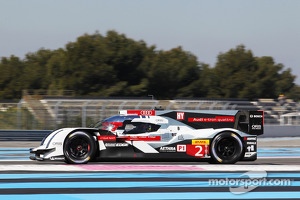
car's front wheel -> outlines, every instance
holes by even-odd
[[[77,164],[83,164],[88,162],[94,158],[96,150],[96,145],[95,141],[91,135],[85,132],[79,131],[77,132],[71,133],[66,139],[64,145],[64,154],[66,163]]]
[[[229,164],[233,164],[240,160],[243,154],[243,144],[240,138],[236,133],[230,132],[224,132],[219,134],[212,140],[211,147],[211,154],[212,162],[215,163]]]

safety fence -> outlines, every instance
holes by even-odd
[[[0,130],[0,141],[42,141],[42,140],[47,134],[51,132],[51,130]]]
[[[260,99],[256,101],[238,100],[211,100],[195,99],[189,100],[185,99],[167,100],[143,99],[87,99],[59,97],[36,95],[26,95],[17,103],[0,103],[0,129],[36,130],[51,130],[64,127],[87,127],[91,126],[97,122],[111,116],[118,114],[119,110],[134,109],[139,109],[150,110],[155,109],[178,110],[265,110],[265,124],[280,125],[300,125],[300,105],[288,99],[285,104],[281,104],[275,100],[271,99]]]

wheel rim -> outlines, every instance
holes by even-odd
[[[237,143],[234,139],[230,138],[224,138],[220,140],[217,145],[217,152],[218,156],[224,159],[227,159],[232,157],[235,156],[237,148]]]
[[[90,151],[90,145],[88,141],[81,137],[77,137],[73,139],[72,139],[69,144],[69,155],[73,158],[77,160],[81,160],[86,158],[89,155]]]

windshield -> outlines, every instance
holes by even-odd
[[[160,125],[153,124],[149,123],[137,122],[131,122],[124,124],[125,125],[124,129],[124,133],[122,134],[137,134],[151,132],[156,132],[160,127]]]
[[[124,121],[127,120],[131,120],[135,118],[137,118],[140,116],[132,115],[130,116],[113,116],[106,119],[102,121],[100,121],[94,125],[94,128],[99,128],[97,129],[104,130],[115,131],[118,127],[122,126]]]

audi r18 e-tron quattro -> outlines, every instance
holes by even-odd
[[[128,159],[139,160],[149,160],[166,161],[171,159],[175,160],[190,160],[207,161],[213,163],[217,163],[232,164],[238,161],[253,161],[257,159],[257,135],[263,134],[263,111],[221,110],[201,110],[197,111],[175,110],[123,110],[118,113],[120,114],[106,119],[96,124],[94,128],[64,128],[53,131],[44,138],[40,146],[30,150],[32,160],[61,160],[67,163],[80,164],[108,159],[124,160]]]

